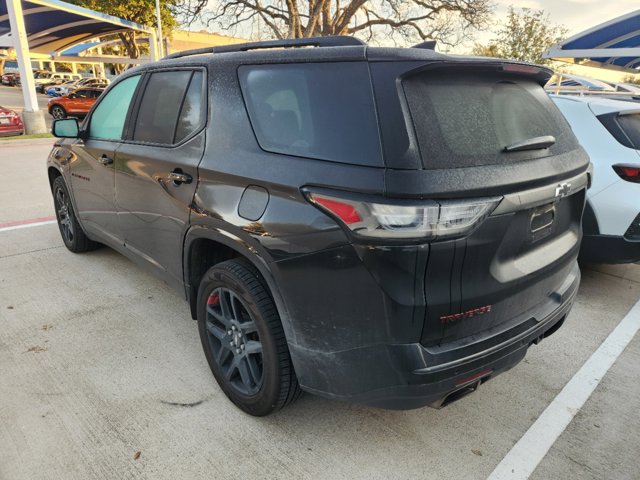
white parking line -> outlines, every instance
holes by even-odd
[[[587,400],[610,368],[633,338],[640,328],[640,301],[638,301],[624,318],[567,384],[497,466],[487,480],[512,480],[527,479]]]
[[[5,224],[8,226],[3,226],[0,223],[0,233],[3,232],[27,228],[36,227],[40,226],[54,224],[58,222],[55,220],[45,220],[41,221],[35,221],[27,223],[21,223],[17,222],[14,224]]]

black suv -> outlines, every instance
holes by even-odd
[[[552,73],[541,67],[493,59],[442,55],[422,44],[413,48],[373,48],[347,36],[234,45],[185,52],[125,72],[106,90],[81,125],[74,119],[56,120],[52,130],[58,138],[47,164],[61,235],[70,251],[83,252],[102,242],[156,273],[185,296],[197,321],[206,357],[221,388],[236,405],[252,415],[266,415],[292,402],[301,391],[388,408],[439,407],[476,389],[480,384],[520,362],[529,347],[560,327],[572,306],[581,276],[576,262],[581,236],[581,219],[589,177],[589,159],[542,87]]]

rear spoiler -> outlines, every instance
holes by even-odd
[[[471,72],[494,72],[521,77],[525,77],[533,80],[541,86],[544,87],[554,73],[551,69],[538,65],[523,63],[510,62],[496,59],[489,60],[484,58],[476,60],[471,60],[474,57],[466,57],[470,60],[463,61],[441,61],[431,62],[419,67],[403,73],[401,77],[405,78],[421,72],[433,70],[447,69],[464,70]]]

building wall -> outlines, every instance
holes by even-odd
[[[177,30],[172,32],[171,37],[167,40],[168,46],[168,53],[174,53],[179,51],[215,46],[242,43],[249,41],[243,38],[239,38],[222,35],[215,33],[181,31]]]

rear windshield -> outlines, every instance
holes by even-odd
[[[569,128],[557,109],[540,86],[532,81],[524,79],[516,81],[492,74],[484,74],[480,76],[463,76],[431,72],[414,75],[402,81],[413,122],[424,165],[427,169],[464,167],[508,163],[563,153],[576,147],[569,134]],[[505,147],[530,139],[549,135],[554,136],[557,142],[549,149],[506,153]]]
[[[284,64],[257,66],[243,66],[239,68],[239,76],[243,95],[256,137],[261,148],[266,151],[343,163],[371,166],[383,166],[371,86],[367,65],[363,62]]]

